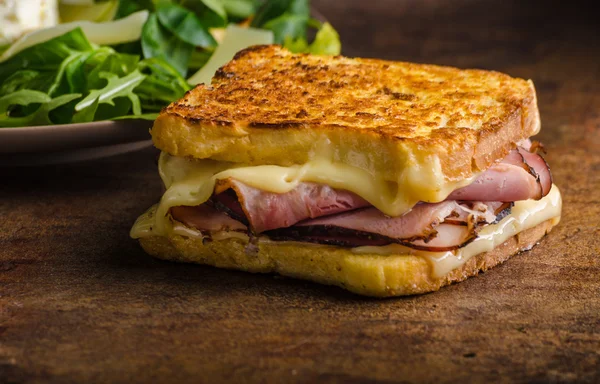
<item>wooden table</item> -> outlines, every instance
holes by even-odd
[[[134,219],[161,196],[155,161],[156,152],[148,150],[95,162],[31,169],[0,169],[0,382],[154,382],[408,382],[521,381],[534,382],[600,382],[600,47],[594,12],[583,3],[573,6],[541,1],[405,1],[323,0],[314,3],[342,34],[345,54],[493,69],[535,80],[543,122],[541,138],[548,148],[547,157],[564,197],[563,221],[539,246],[480,276],[429,295],[387,300],[364,299],[335,288],[273,276],[227,271],[201,266],[172,264],[147,257],[127,233]]]

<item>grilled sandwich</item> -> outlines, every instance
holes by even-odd
[[[497,72],[389,61],[294,54],[276,45],[251,47],[238,53],[232,61],[217,71],[211,84],[200,85],[163,110],[151,129],[155,146],[162,150],[158,169],[166,190],[161,200],[138,219],[130,232],[150,255],[169,260],[198,263],[253,272],[274,273],[335,285],[359,294],[381,297],[424,293],[460,281],[507,260],[512,255],[532,247],[561,220],[561,192],[553,185],[549,166],[538,153],[542,145],[529,139],[541,130],[534,83]]]

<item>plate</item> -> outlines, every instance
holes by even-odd
[[[152,121],[131,119],[133,120],[103,121],[89,123],[10,128],[0,128],[0,166],[6,166],[56,164],[96,159],[142,149],[152,145],[151,137],[149,131],[153,123]]]

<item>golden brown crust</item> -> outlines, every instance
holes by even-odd
[[[167,260],[205,264],[223,268],[236,269],[258,273],[277,273],[330,285],[336,285],[362,295],[383,297],[419,294],[438,290],[440,287],[464,280],[501,263],[520,251],[530,249],[546,234],[552,229],[555,222],[551,219],[516,235],[492,250],[473,257],[461,267],[440,278],[432,277],[431,266],[424,258],[411,255],[392,255],[356,254],[343,248],[287,242],[259,242],[257,253],[248,253],[246,249],[247,241],[235,238],[204,243],[201,239],[172,235],[168,237],[151,237],[139,239],[142,246],[150,255]]]
[[[439,156],[446,179],[461,179],[487,167],[495,160],[504,156],[517,142],[534,134],[539,130],[539,116],[534,88],[531,82],[496,72],[479,70],[464,70],[448,67],[368,59],[357,59],[293,54],[277,46],[256,46],[238,53],[234,59],[217,72],[211,87],[200,85],[163,110],[152,130],[155,146],[176,156],[187,156],[253,164],[287,165],[303,163],[310,159],[324,142],[330,141],[335,149],[330,153],[334,160],[371,170],[385,171],[386,179],[395,181],[399,173],[411,164],[414,154]]]

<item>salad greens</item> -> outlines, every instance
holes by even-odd
[[[29,33],[4,50],[0,59],[0,128],[87,122],[111,119],[135,118],[154,119],[162,108],[180,97],[194,85],[200,82],[209,82],[216,70],[233,57],[234,53],[250,45],[278,43],[295,52],[307,52],[317,54],[338,55],[341,48],[338,34],[331,25],[311,19],[309,0],[107,0],[94,2],[90,0],[83,4],[69,5],[69,23]],[[310,31],[315,31],[313,41],[309,42]],[[96,9],[105,10],[99,15],[93,14]],[[76,20],[79,14],[84,20]]]

